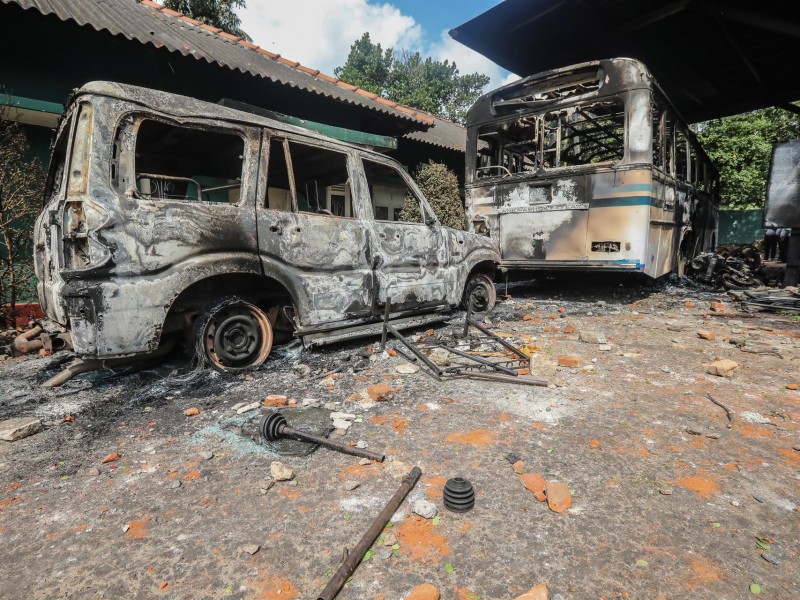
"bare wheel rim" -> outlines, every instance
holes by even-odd
[[[469,285],[466,302],[472,304],[472,310],[476,312],[486,312],[492,309],[496,300],[496,291],[492,279],[483,273],[472,278]]]
[[[265,313],[256,306],[246,303],[237,303],[220,308],[211,315],[203,331],[203,345],[206,356],[214,367],[221,370],[237,370],[255,367],[263,364],[270,352],[273,340],[272,328]]]

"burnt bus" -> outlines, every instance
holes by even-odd
[[[164,92],[110,82],[93,82],[79,89],[66,107],[56,134],[42,212],[35,225],[35,254],[40,304],[50,319],[69,328],[77,355],[97,360],[154,353],[168,336],[193,335],[198,354],[217,369],[234,370],[260,365],[271,351],[274,330],[289,331],[309,344],[373,333],[369,326],[382,320],[388,304],[391,319],[448,311],[467,300],[476,310],[488,310],[494,301],[493,272],[500,259],[491,239],[442,226],[419,189],[399,163],[373,151],[251,113]],[[398,203],[416,205],[415,218],[396,208]]]
[[[719,174],[643,63],[626,57],[589,62],[533,75],[483,95],[469,111],[466,162],[466,211],[471,230],[491,237],[499,247],[503,268],[519,269],[635,271],[655,278],[674,271],[681,273],[689,259],[714,248],[717,239]]]

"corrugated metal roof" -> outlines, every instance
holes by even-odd
[[[419,124],[434,125],[434,118],[415,109],[388,100],[271,52],[215,28],[198,22],[149,0],[0,0],[3,4],[15,4],[27,10],[35,10],[44,15],[54,15],[63,21],[72,21],[81,26],[86,26],[174,52],[279,83]]]
[[[409,139],[461,152],[465,152],[467,131],[464,127],[458,124],[431,114],[427,113],[435,122],[433,127],[424,131],[417,131],[406,134],[402,137]]]

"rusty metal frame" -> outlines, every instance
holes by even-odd
[[[515,370],[528,366],[530,358],[517,347],[511,344],[472,318],[473,308],[471,302],[468,307],[460,337],[467,338],[471,326],[509,352],[517,357],[513,359],[498,361],[491,361],[483,357],[473,355],[440,341],[425,343],[415,343],[395,329],[388,320],[392,304],[388,301],[385,305],[381,350],[386,350],[387,341],[390,334],[409,351],[410,355],[398,348],[396,351],[412,362],[420,362],[426,366],[435,377],[441,381],[449,379],[470,378],[542,387],[549,385],[546,380],[523,377]],[[470,360],[475,364],[468,364],[443,368],[435,364],[422,350],[442,348],[460,357]]]

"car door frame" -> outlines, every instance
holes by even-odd
[[[371,320],[373,313],[373,281],[371,245],[364,223],[363,207],[354,189],[360,176],[351,148],[334,143],[275,128],[264,128],[262,132],[259,168],[259,182],[255,206],[258,235],[258,250],[264,274],[277,280],[289,291],[295,308],[297,329],[304,333]],[[353,217],[342,217],[299,211],[295,167],[291,151],[292,143],[318,148],[344,155],[350,181]],[[338,231],[351,236],[355,245],[345,249],[353,260],[338,262],[354,265],[360,269],[326,269],[322,260],[316,265],[306,264],[312,255],[304,256],[304,249],[310,251],[308,241],[313,238],[303,239],[304,229],[319,228],[321,233]],[[267,208],[264,201],[269,184],[270,142],[275,138],[283,140],[284,155],[290,175],[291,211],[280,211]],[[330,302],[324,302],[322,298],[326,293]],[[279,241],[274,235],[283,236]],[[272,256],[267,250],[273,248]],[[338,223],[346,226],[334,227]]]
[[[424,228],[425,233],[433,235],[435,241],[432,245],[436,252],[435,270],[430,274],[427,284],[422,277],[416,284],[412,283],[402,287],[424,286],[417,289],[422,293],[422,297],[416,295],[416,301],[406,296],[404,301],[398,302],[390,296],[392,307],[392,314],[434,309],[439,306],[448,306],[447,295],[447,275],[450,268],[450,254],[443,227],[422,192],[407,172],[395,160],[359,150],[353,157],[359,169],[357,200],[366,216],[372,251],[372,261],[374,277],[373,297],[374,315],[378,317],[384,314],[388,290],[397,289],[399,278],[390,273],[402,272],[396,268],[403,265],[386,261],[386,253],[385,240],[381,238],[383,223],[388,228]],[[375,218],[368,180],[363,162],[365,159],[395,170],[420,203],[423,221],[419,223],[390,221],[380,221]],[[438,285],[439,293],[434,290],[424,290],[425,286]],[[422,275],[424,265],[417,263]],[[394,271],[382,270],[392,266]],[[430,299],[437,296],[438,300]]]

